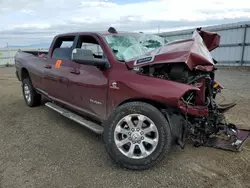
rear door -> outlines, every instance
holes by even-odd
[[[70,98],[69,96],[68,85],[69,82],[68,77],[69,73],[69,69],[72,63],[71,58],[71,54],[75,44],[76,36],[63,36],[65,37],[61,37],[57,38],[53,46],[52,53],[49,55],[51,56],[47,61],[47,63],[44,68],[45,70],[45,76],[44,80],[47,94],[49,95],[49,97],[60,102],[69,102]]]
[[[97,119],[104,119],[106,115],[106,107],[108,87],[108,69],[101,70],[101,69],[94,66],[89,65],[79,64],[73,61],[72,62],[69,77],[68,75],[69,80],[69,89],[72,103],[80,110]],[[84,35],[79,37],[79,39],[76,45],[76,48],[79,48],[92,50],[94,58],[106,58],[104,53],[97,37],[90,35]]]

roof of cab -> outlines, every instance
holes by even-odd
[[[125,34],[126,36],[126,34],[130,35],[128,34],[135,35],[133,34],[138,34],[140,33],[132,32],[120,31],[116,33],[111,33],[107,31],[92,31],[88,32],[76,32],[62,33],[55,36],[60,37],[68,36],[83,35],[96,35],[103,36],[114,35]]]

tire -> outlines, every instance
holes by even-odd
[[[135,170],[144,170],[152,167],[160,161],[170,149],[172,142],[170,126],[168,122],[162,113],[158,109],[151,105],[147,103],[141,102],[131,102],[120,106],[112,113],[108,120],[104,122],[104,130],[103,137],[105,145],[106,150],[109,155],[116,163],[122,167]],[[146,136],[147,128],[141,128],[139,133],[144,134],[138,142],[138,136],[136,131],[140,130],[136,128],[132,133],[133,129],[129,129],[127,125],[131,123],[126,123],[127,119],[129,120],[130,116],[132,116],[132,122],[135,117],[134,124],[139,117],[145,120],[142,127],[152,125],[152,121],[156,129],[151,129],[155,132],[150,132],[150,136],[155,135],[155,139],[154,137],[149,138],[152,139],[157,140],[157,134],[158,136],[158,142],[152,142],[152,148],[148,147],[149,145],[150,146],[149,142],[144,142],[148,140],[148,133]],[[131,141],[127,144],[120,147],[121,140],[126,139],[127,138]],[[131,131],[127,133],[120,133],[120,127],[124,126],[122,130]],[[137,145],[135,150],[131,149],[134,153],[129,152],[132,145]],[[149,154],[145,154],[143,148],[146,149],[147,147],[150,149],[146,152]],[[133,144],[132,141],[137,143]],[[137,114],[135,116],[132,114]]]
[[[27,106],[32,107],[33,107],[37,106],[41,104],[41,95],[36,92],[32,85],[30,78],[24,78],[22,82],[22,89],[24,100]],[[27,97],[27,92],[29,92],[29,97]],[[28,91],[27,89],[28,87]],[[26,91],[26,95],[25,93]]]

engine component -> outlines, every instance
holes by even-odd
[[[172,66],[172,67],[169,73],[169,76],[173,81],[182,82],[184,83],[187,82],[189,74],[189,72],[184,65],[180,64],[176,65]]]
[[[195,81],[198,79],[196,73],[193,72],[189,70],[185,64],[155,64],[157,65],[146,66],[139,68],[134,69],[135,72],[139,74],[145,75],[158,78],[165,79],[182,83],[188,83],[193,80]]]

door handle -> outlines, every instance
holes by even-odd
[[[70,69],[70,73],[75,74],[80,74],[80,71],[78,69],[72,68]]]
[[[51,69],[53,67],[49,64],[46,64],[44,67],[47,69]]]

